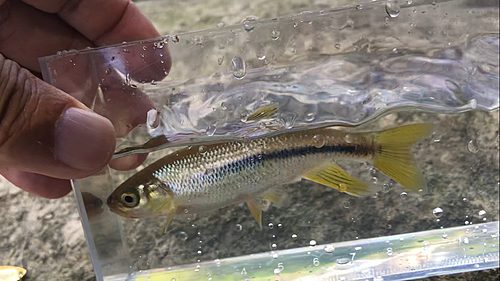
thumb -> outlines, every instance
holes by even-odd
[[[0,167],[6,167],[63,179],[78,178],[88,176],[97,172],[105,166],[112,156],[115,146],[115,134],[113,126],[109,120],[92,112],[81,103],[72,97],[37,78],[27,70],[22,68],[16,63],[5,58],[0,53]]]

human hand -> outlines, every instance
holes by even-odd
[[[57,198],[66,195],[71,189],[69,180],[89,176],[101,171],[109,162],[115,148],[116,136],[122,136],[142,122],[145,114],[152,106],[145,95],[137,95],[141,99],[133,101],[137,109],[135,115],[119,111],[124,107],[119,98],[109,108],[108,119],[92,112],[82,102],[39,79],[40,68],[36,58],[54,54],[59,50],[79,49],[158,37],[158,33],[153,26],[129,0],[52,0],[48,1],[26,0],[0,0],[0,174],[22,189],[47,198]],[[169,59],[161,69],[155,67],[155,61],[147,64],[150,68],[140,72],[149,74],[151,78],[140,77],[144,80],[150,79],[161,80],[164,76],[165,69],[170,70]],[[122,169],[133,167],[143,160],[144,156],[137,156],[115,163],[115,168]],[[139,63],[144,64],[144,59],[136,61],[131,60],[129,68]]]

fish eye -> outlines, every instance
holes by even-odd
[[[139,198],[137,194],[132,192],[125,192],[121,194],[121,200],[123,204],[127,207],[134,207],[138,205],[139,203]]]

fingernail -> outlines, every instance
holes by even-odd
[[[99,115],[89,111],[73,107],[65,111],[58,121],[55,133],[55,157],[60,161],[75,169],[84,170],[91,170],[99,168],[106,164],[109,160],[114,151],[115,145],[115,134],[113,126],[109,120]]]

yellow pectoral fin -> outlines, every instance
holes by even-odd
[[[338,166],[335,164],[331,163],[318,169],[313,170],[309,172],[303,176],[304,178],[333,188],[346,193],[356,196],[360,196],[367,195],[373,192],[373,191],[368,184],[362,181],[351,176],[344,171]]]
[[[254,197],[255,198],[247,199],[246,201],[248,208],[249,206],[250,211],[255,219],[259,225],[259,228],[262,229],[262,200],[258,198]]]
[[[278,113],[278,105],[274,104],[270,104],[272,105],[267,105],[257,109],[257,110],[252,113],[247,117],[246,122],[250,122],[257,121],[264,119],[270,119],[275,117]]]

